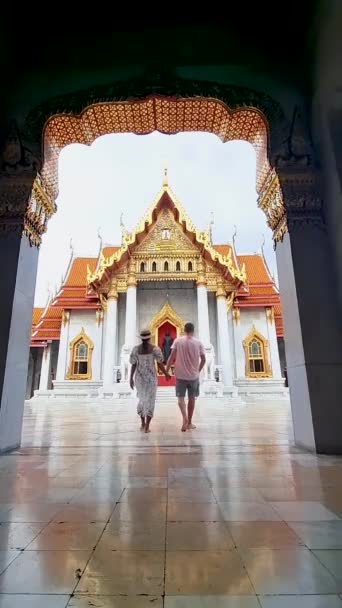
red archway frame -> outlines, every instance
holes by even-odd
[[[144,135],[156,131],[166,134],[175,134],[181,132],[208,132],[216,135],[224,142],[235,140],[244,140],[252,144],[256,153],[256,189],[260,193],[272,170],[269,163],[267,153],[267,125],[265,117],[255,108],[242,108],[232,111],[222,102],[216,99],[196,97],[192,98],[178,98],[154,96],[145,99],[120,102],[100,103],[87,107],[79,116],[62,114],[52,116],[47,122],[44,129],[43,144],[44,161],[42,171],[42,177],[49,196],[54,200],[58,193],[58,157],[62,148],[73,143],[91,145],[95,139],[106,134],[119,133],[129,133]]]
[[[163,340],[166,333],[168,331],[171,337],[175,340],[177,337],[177,330],[176,326],[172,323],[170,321],[166,320],[157,328],[158,346],[162,349]],[[167,381],[163,375],[158,375],[158,386],[175,386],[175,379],[173,375],[170,380],[171,381]]]

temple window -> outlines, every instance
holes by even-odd
[[[193,266],[191,261],[189,261],[188,266],[188,271],[191,272],[193,271]]]
[[[141,273],[145,272],[145,263],[143,262],[141,262],[140,267],[140,271]]]
[[[167,261],[165,261],[164,266],[164,271],[167,272],[169,271],[169,265]]]
[[[243,343],[246,361],[246,377],[267,377],[271,376],[271,372],[268,361],[268,341],[254,328]]]
[[[155,260],[152,264],[152,272],[156,272],[157,270],[157,266]]]
[[[180,271],[181,269],[180,261],[177,261],[176,264],[176,271]]]
[[[80,341],[75,348],[75,353],[73,365],[73,375],[86,375],[88,372],[88,356],[89,356],[87,344],[83,341]]]
[[[85,334],[83,328],[81,333],[72,340],[69,346],[70,352],[70,359],[69,370],[67,375],[67,379],[91,379],[91,356],[93,348],[93,345],[91,341]]]

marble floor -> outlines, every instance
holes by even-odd
[[[158,403],[150,435],[139,432],[134,402],[62,402],[52,401],[26,404],[22,449],[0,457],[0,608],[148,608],[342,608],[342,458],[312,456],[293,447],[289,407],[286,402],[260,403],[232,407],[220,400],[198,402],[196,419],[197,429],[184,434],[180,432],[180,420],[175,400]]]

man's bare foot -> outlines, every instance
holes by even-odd
[[[190,422],[189,424],[188,422],[188,430],[196,429],[196,425],[195,425]]]
[[[187,420],[184,420],[183,423],[181,430],[182,432],[186,432],[188,429],[188,424]]]

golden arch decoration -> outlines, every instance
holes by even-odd
[[[80,114],[65,113],[52,115],[45,124],[43,137],[44,161],[42,176],[51,196],[55,198],[58,193],[58,158],[61,148],[74,143],[90,145],[99,137],[111,133],[125,133],[129,132],[139,135],[145,135],[156,131],[166,134],[173,134],[181,132],[207,132],[217,135],[223,142],[241,139],[251,143],[256,153],[257,177],[257,190],[259,191],[271,169],[267,154],[267,124],[265,116],[254,107],[243,107],[231,109],[221,100],[210,97],[163,97],[156,95],[141,99],[132,99],[124,101],[100,102],[86,107]]]
[[[282,240],[287,228],[287,217],[277,174],[270,164],[268,156],[268,137],[269,121],[283,121],[284,117],[280,106],[273,117],[274,102],[263,95],[256,104],[256,93],[249,90],[241,91],[241,101],[237,103],[236,95],[231,99],[233,108],[220,98],[212,97],[217,91],[215,86],[209,95],[207,88],[200,97],[196,86],[194,96],[162,96],[156,93],[134,99],[131,94],[124,95],[120,94],[116,101],[105,101],[99,98],[97,102],[75,112],[73,102],[69,109],[59,114],[58,104],[54,115],[48,105],[46,109],[46,121],[43,132],[44,159],[41,175],[41,180],[53,207],[48,217],[56,210],[55,201],[58,194],[58,158],[62,148],[73,143],[91,145],[98,137],[111,133],[130,133],[145,135],[156,131],[167,134],[175,134],[181,132],[207,132],[216,135],[224,142],[241,139],[250,143],[256,152],[256,188],[259,195],[258,205],[266,215],[267,222],[273,232],[275,241]],[[41,106],[28,116],[28,123],[35,129],[39,123],[44,111]],[[41,237],[37,235],[38,245]]]
[[[254,325],[253,325],[252,329],[243,342],[243,344],[245,355],[245,373],[246,377],[254,378],[267,377],[271,377],[272,375],[269,360],[269,354],[268,341],[261,333],[257,331]]]
[[[169,303],[165,303],[159,313],[157,313],[150,323],[150,328],[152,336],[154,336],[155,342],[157,345],[158,341],[158,330],[161,325],[167,321],[176,327],[177,333],[177,337],[183,332],[184,328],[184,323],[180,316],[176,313]]]
[[[92,376],[92,367],[91,369],[92,353],[94,348],[94,344],[86,334],[82,326],[81,332],[69,343],[69,367],[65,378],[68,380],[74,379],[79,380],[91,380]],[[84,373],[79,373],[84,370]]]

